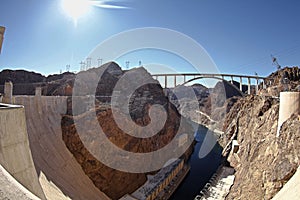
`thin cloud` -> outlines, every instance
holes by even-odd
[[[99,8],[112,9],[130,9],[130,7],[118,5],[116,5],[110,4],[114,1],[107,1],[93,0],[95,1],[90,1],[92,6],[99,7]]]

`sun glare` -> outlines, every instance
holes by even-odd
[[[64,11],[67,15],[73,19],[75,25],[77,24],[77,20],[81,17],[88,12],[90,5],[89,0],[62,0],[62,6]]]

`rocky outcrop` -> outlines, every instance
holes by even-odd
[[[300,71],[299,67],[286,67],[273,73],[269,76],[267,77],[273,79],[269,82],[267,81],[266,85],[268,86],[267,89],[262,89],[259,94],[275,96],[279,97],[280,92],[285,91],[300,91],[300,81],[299,83],[300,77]]]
[[[13,95],[34,95],[36,86],[42,87],[42,94],[46,96],[72,96],[75,78],[76,78],[76,74],[70,72],[66,72],[61,74],[56,74],[47,76],[47,77],[35,72],[30,72],[23,70],[3,70],[0,74],[0,93],[3,93],[4,89],[4,85],[5,81],[10,81],[14,84],[13,91]],[[98,68],[92,68],[86,71],[79,72],[77,75],[85,77],[88,77],[88,82],[81,83],[87,87],[85,91],[89,91],[89,88],[95,83],[99,83],[95,93],[94,94],[103,96],[111,94],[113,87],[118,79],[123,73],[121,69],[115,62],[110,62],[105,64]],[[98,74],[102,74],[101,80],[99,77]],[[104,71],[105,67],[108,69]],[[111,87],[107,87],[108,84]]]
[[[45,77],[42,75],[38,73],[25,71],[26,70],[4,70],[0,72],[0,85],[5,85],[3,84],[7,81],[10,81],[16,84],[27,83],[36,83],[43,82],[45,81]]]
[[[190,119],[195,122],[203,125],[211,129],[218,130],[222,130],[224,120],[231,107],[232,107],[243,94],[235,87],[230,84],[226,81],[219,81],[215,86],[215,87],[210,89],[198,84],[190,86],[180,86],[175,88],[176,94],[183,98],[176,98],[172,91],[168,91],[168,95],[171,101],[177,108],[182,115]],[[193,95],[190,95],[191,88],[193,92]]]
[[[281,129],[280,137],[276,138],[277,125],[279,105],[278,100],[269,97],[253,96],[248,96],[239,100],[232,108],[228,114],[224,124],[224,128],[225,134],[220,141],[223,147],[233,135],[239,144],[239,148],[238,152],[230,155],[228,159],[231,165],[236,169],[234,185],[226,199],[271,199],[289,179],[293,175],[300,163],[300,125],[299,116],[294,115],[284,123]]]
[[[273,78],[274,80],[273,84],[278,85],[282,84],[282,80],[283,82],[284,78],[286,78],[291,82],[296,82],[300,80],[300,70],[299,68],[295,66],[296,67],[286,67],[282,69],[275,72],[268,76],[268,78]]]
[[[42,87],[42,94],[47,96],[66,95],[66,88],[71,85],[72,87],[72,81],[75,77],[75,73],[67,72],[60,74],[50,75],[47,77],[35,72],[30,72],[23,70],[4,70],[0,72],[0,93],[3,93],[4,89],[4,84],[6,81],[10,81],[14,84],[13,91],[13,95],[35,95],[35,87]]]
[[[75,113],[71,110],[73,103],[71,97],[68,101],[68,109],[67,114],[62,117],[62,131],[63,139],[67,147],[74,156],[86,174],[100,190],[113,199],[117,199],[126,194],[132,193],[146,181],[146,173],[132,173],[120,171],[109,167],[102,163],[95,157],[89,151],[83,143],[75,127],[74,120],[79,121],[82,127],[85,127],[85,131],[90,138],[97,138],[96,132],[90,129],[95,124],[99,124],[109,141],[119,148],[129,152],[138,153],[146,153],[158,150],[170,143],[178,133],[179,126],[184,127],[181,131],[193,134],[191,127],[187,124],[181,125],[181,117],[174,105],[169,102],[161,87],[144,68],[137,68],[126,72],[129,82],[124,82],[116,87],[117,82],[120,81],[120,77],[125,73],[117,66],[112,62],[104,72],[102,77],[98,83],[97,94],[112,95],[113,89],[118,89],[118,92],[121,104],[106,104],[96,100],[96,107],[86,110],[82,109]],[[160,120],[161,116],[160,112],[149,114],[152,105],[161,105],[164,109],[167,115],[167,119],[162,129],[155,135],[145,138],[140,138],[131,136],[119,127],[114,118],[113,112],[117,113],[118,117],[122,118],[122,125],[136,134],[133,135],[139,135],[142,129],[135,128],[136,125],[143,127],[148,125],[155,119]],[[141,85],[131,94],[126,94],[130,87],[135,83],[149,79],[152,83]],[[86,89],[81,92],[89,92],[89,88],[93,87],[91,82],[87,82],[79,79],[79,85]],[[104,141],[92,140],[93,146],[99,146]],[[125,117],[126,108],[129,108],[130,119]],[[89,72],[88,80],[94,80],[92,74],[96,71]],[[92,118],[95,112],[97,119]],[[127,100],[128,95],[130,96],[129,101]]]
[[[278,116],[279,112],[279,93],[286,90],[295,91],[300,83],[300,71],[298,67],[289,68],[285,68],[273,73],[268,77],[272,79],[272,84],[267,83],[267,88],[259,90],[259,96],[250,95],[240,99],[232,106],[225,119],[223,127],[224,135],[220,138],[219,142],[225,149],[223,153],[227,155],[227,147],[230,147],[232,139],[237,140],[239,146],[237,152],[231,152],[227,160],[236,170],[234,184],[231,189],[227,199],[271,199],[293,175],[300,164],[300,117],[296,115],[292,115],[281,127],[280,136],[276,138]]]

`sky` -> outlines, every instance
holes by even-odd
[[[6,26],[2,51],[0,55],[0,69],[25,69],[47,75],[66,71],[66,66],[70,64],[70,71],[80,71],[80,62],[85,60],[97,46],[117,34],[134,29],[149,27],[154,27],[166,29],[182,34],[199,44],[216,65],[218,71],[222,73],[229,73],[266,76],[277,69],[272,63],[271,54],[277,58],[279,64],[283,66],[299,66],[300,60],[300,1],[294,0],[254,0],[250,1],[230,0],[223,1],[219,0],[129,0],[93,1],[94,6],[89,6],[86,12],[75,20],[62,2],[71,0],[1,0],[0,9],[0,26]],[[161,65],[167,65],[177,72],[194,72],[195,68],[189,61],[179,55],[157,49],[141,49],[117,57],[115,61],[119,63],[123,69],[154,63]],[[194,50],[179,41],[171,41],[173,45],[192,52]],[[99,55],[102,63],[110,61]],[[97,65],[97,59],[93,58],[93,65]],[[85,0],[73,0],[73,4],[77,1],[87,1]],[[113,48],[119,48],[118,44]],[[122,41],[119,46],[122,48]]]

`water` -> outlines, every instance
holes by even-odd
[[[189,160],[189,163],[191,167],[190,171],[178,188],[175,192],[170,199],[173,200],[189,200],[189,199],[193,200],[194,198],[200,191],[209,180],[216,171],[220,164],[221,160],[221,154],[222,150],[221,146],[217,143],[211,132],[207,131],[206,127],[200,126],[195,135],[195,139],[197,142],[195,146],[194,145],[194,150]],[[215,144],[211,151],[204,157],[200,159],[199,156],[199,152],[203,144],[207,146]]]

